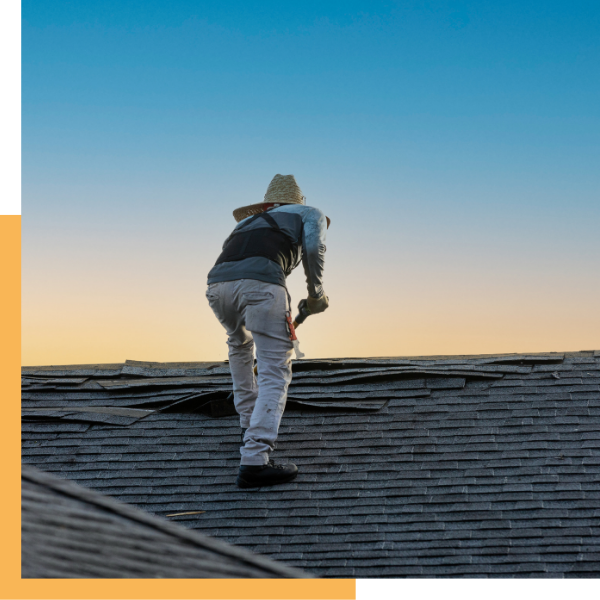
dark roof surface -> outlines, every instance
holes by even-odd
[[[22,466],[22,578],[243,578],[306,577],[302,572],[200,534],[184,529],[75,484],[40,471],[28,465]]]
[[[235,416],[213,417],[231,409],[226,400],[231,384],[225,363],[152,364],[148,363],[24,369],[24,408],[63,408],[58,416],[27,416],[23,426],[23,461],[157,514],[198,511],[203,514],[172,517],[186,526],[325,577],[473,576],[594,577],[600,576],[600,351],[558,354],[303,361],[295,364],[291,398],[321,406],[290,402],[283,417],[275,460],[293,460],[301,469],[297,481],[273,488],[238,490],[234,484],[239,458],[239,419]],[[116,420],[111,423],[95,421],[75,406],[124,407],[148,411],[143,415],[102,415]],[[52,383],[55,378],[85,378],[76,384]]]

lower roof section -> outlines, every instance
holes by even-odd
[[[182,528],[73,483],[46,473],[27,465],[22,467],[22,578],[238,578],[309,577],[306,573],[208,537]]]

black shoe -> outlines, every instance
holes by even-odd
[[[237,486],[241,488],[259,487],[275,485],[288,482],[292,480],[297,476],[298,472],[297,466],[291,463],[284,465],[277,465],[270,461],[267,465],[256,466],[240,465],[239,472],[236,482]]]
[[[247,430],[247,428],[242,428],[241,433],[241,445],[243,446],[245,445],[244,438],[245,434]]]

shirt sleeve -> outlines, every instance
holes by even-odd
[[[325,246],[327,225],[325,216],[319,209],[313,208],[303,216],[302,250],[302,260],[306,278],[308,294],[312,297],[317,298],[323,294],[323,277],[325,258],[326,244]]]

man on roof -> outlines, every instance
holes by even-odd
[[[295,464],[277,465],[270,460],[270,453],[274,449],[292,375],[293,327],[291,323],[291,301],[286,285],[286,278],[302,260],[307,282],[307,307],[310,314],[320,313],[328,309],[329,301],[323,290],[323,277],[326,231],[330,221],[318,208],[306,206],[305,199],[293,175],[277,175],[272,179],[262,202],[236,209],[232,214],[238,223],[224,244],[222,252],[208,275],[207,299],[214,313],[227,332],[235,408],[239,414],[242,431],[241,463],[236,483],[242,488],[272,485],[293,480],[299,472]],[[256,353],[258,379],[253,370],[254,349]]]

